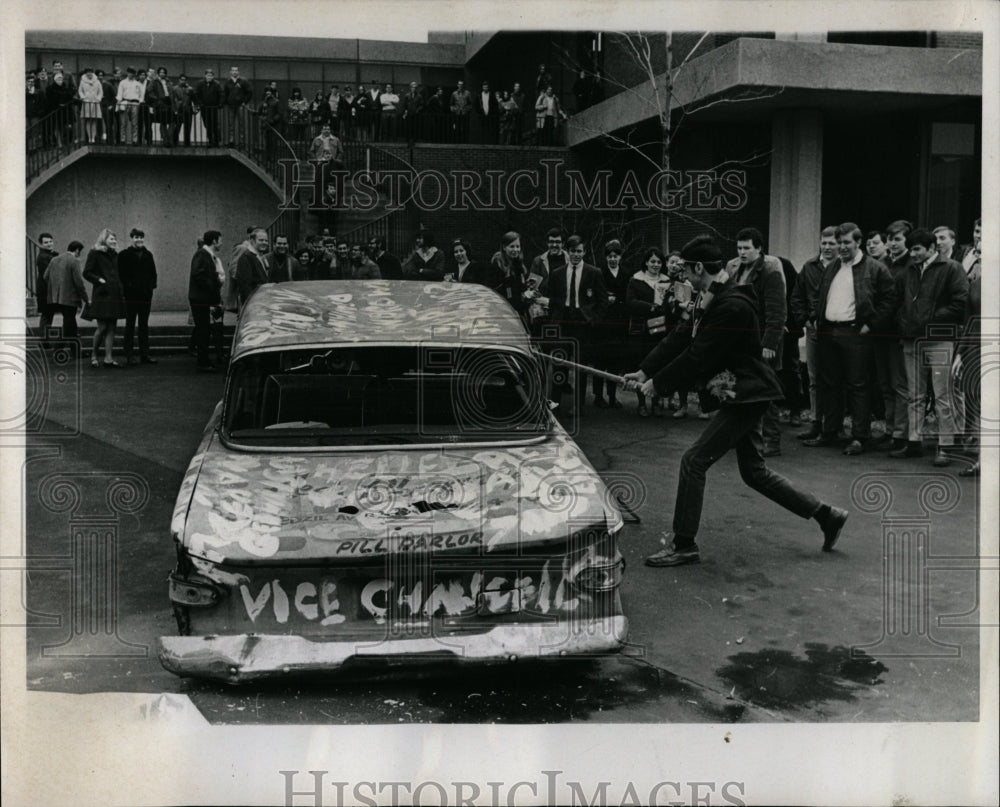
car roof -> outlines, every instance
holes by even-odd
[[[529,337],[519,316],[499,294],[479,284],[388,280],[333,280],[329,281],[303,281],[262,285],[251,295],[240,314],[232,352],[233,360],[249,352],[317,344],[415,344],[423,342],[454,344],[467,342],[509,346],[530,351]]]

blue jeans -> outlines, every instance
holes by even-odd
[[[767,468],[761,453],[763,442],[761,419],[770,402],[763,402],[729,405],[721,407],[699,438],[684,454],[681,461],[673,520],[676,548],[694,547],[702,513],[706,472],[717,461],[732,449],[736,449],[740,476],[747,485],[798,516],[807,519],[815,515],[821,503],[815,496],[794,487],[789,480]]]

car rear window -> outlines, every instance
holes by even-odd
[[[299,447],[516,440],[544,432],[548,423],[541,372],[536,362],[521,354],[496,348],[402,346],[398,347],[339,347],[258,353],[239,359],[231,368],[223,423],[224,435],[235,442],[250,445]]]

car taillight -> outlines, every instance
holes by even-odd
[[[176,604],[192,607],[208,607],[217,604],[220,599],[220,593],[217,587],[207,582],[194,581],[171,574],[168,579],[169,583],[169,595],[172,602]]]

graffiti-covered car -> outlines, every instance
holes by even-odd
[[[160,638],[160,662],[173,673],[237,682],[275,674],[326,670],[374,659],[384,663],[436,659],[478,662],[594,654],[621,649],[628,631],[619,596],[623,559],[616,546],[623,519],[585,455],[551,414],[544,393],[545,373],[518,316],[501,297],[480,285],[406,281],[339,281],[262,285],[247,302],[237,326],[223,400],[217,405],[182,482],[171,524],[178,562],[169,577],[169,594],[180,635]]]

